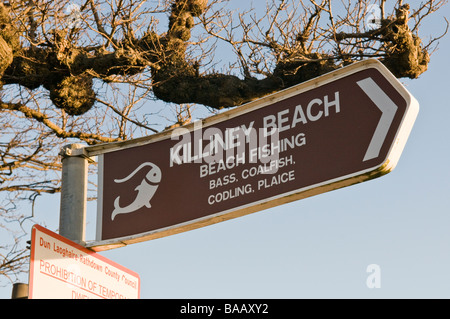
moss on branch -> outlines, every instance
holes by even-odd
[[[68,30],[53,31],[52,38],[54,42],[41,46],[21,47],[7,8],[0,3],[0,73],[2,84],[16,83],[32,90],[42,85],[49,90],[51,99],[55,106],[63,109],[72,115],[80,115],[88,111],[95,104],[95,93],[92,87],[92,78],[96,77],[106,81],[113,75],[127,77],[144,72],[149,68],[151,72],[153,93],[157,98],[167,102],[178,103],[200,103],[217,109],[236,106],[276,91],[305,81],[336,69],[349,62],[348,56],[315,52],[294,52],[278,60],[272,72],[264,78],[240,77],[221,73],[199,74],[199,62],[186,59],[187,42],[191,37],[191,31],[194,26],[194,18],[201,16],[207,8],[207,0],[174,0],[171,5],[167,32],[159,35],[152,31],[146,33],[138,39],[131,37],[118,41],[114,39],[115,49],[109,52],[105,48],[93,49],[79,47],[67,40]],[[337,42],[347,39],[375,39],[384,45],[384,55],[380,60],[398,77],[416,78],[428,68],[429,56],[420,39],[408,28],[409,4],[396,9],[396,15],[384,20],[379,29],[361,33],[337,33],[333,35]]]

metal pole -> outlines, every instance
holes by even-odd
[[[62,155],[62,183],[61,194],[60,213],[59,234],[73,241],[83,245],[85,240],[85,229],[87,190],[87,182],[88,158],[84,150],[85,145],[79,144],[69,144],[62,148],[60,155]]]
[[[12,292],[11,299],[28,299],[28,284],[22,283],[14,283],[13,286]]]

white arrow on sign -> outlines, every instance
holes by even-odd
[[[357,82],[357,83],[361,88],[381,111],[382,115],[380,119],[370,143],[363,160],[366,161],[378,157],[380,151],[394,118],[396,112],[398,107],[375,82],[371,77],[367,78]]]

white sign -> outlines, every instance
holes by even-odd
[[[140,279],[138,274],[116,263],[69,240],[38,225],[34,225],[32,231],[30,267],[29,294],[29,299],[137,299],[140,295]]]

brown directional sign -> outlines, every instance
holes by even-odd
[[[185,127],[130,141],[86,148],[90,155],[99,155],[99,193],[97,230],[98,238],[90,245],[92,249],[101,250],[169,235],[233,218],[285,203],[375,178],[392,171],[398,161],[418,112],[418,103],[391,73],[377,60],[368,60],[347,67]]]

